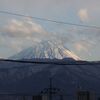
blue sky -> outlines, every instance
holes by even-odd
[[[48,39],[63,43],[65,46],[71,50],[81,58],[85,60],[100,60],[100,53],[99,55],[100,49],[100,43],[99,45],[100,39],[100,30],[98,29],[73,26],[66,25],[53,23],[49,22],[40,21],[38,20],[30,18],[32,17],[26,18],[11,15],[1,14],[0,12],[0,57],[2,58],[6,58],[19,52],[25,48],[32,46],[35,42],[39,42],[42,40]],[[60,21],[73,23],[100,26],[100,19],[99,21],[100,15],[100,1],[98,0],[0,0],[0,10],[3,11],[13,12],[30,16],[40,17],[48,19],[56,20]]]

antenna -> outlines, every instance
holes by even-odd
[[[49,78],[49,83],[50,81],[49,88],[49,100],[52,100],[52,78]]]

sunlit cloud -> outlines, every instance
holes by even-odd
[[[76,42],[75,47],[79,52],[83,51],[87,51],[89,49],[87,48],[83,45],[81,43],[77,43]]]
[[[92,48],[94,44],[94,42],[93,41],[85,40],[81,40],[76,42],[75,41],[74,45],[77,51],[82,52],[89,52],[90,50],[90,48]]]
[[[89,19],[88,10],[86,9],[80,9],[78,13],[78,15],[81,21],[84,22],[88,20]]]

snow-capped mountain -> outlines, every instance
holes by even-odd
[[[63,45],[56,42],[47,41],[43,41],[40,43],[38,43],[34,45],[33,46],[21,51],[21,52],[9,58],[12,59],[16,59],[14,60],[18,59],[16,60],[21,59],[35,59],[33,58],[38,59],[36,58],[41,59],[46,59],[44,58],[49,59],[55,59],[56,58],[57,59],[70,58],[74,60],[79,60],[81,59],[68,49],[63,46]]]

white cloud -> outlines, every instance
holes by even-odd
[[[90,48],[93,48],[91,47],[95,44],[94,43],[93,41],[85,40],[81,40],[76,42],[75,41],[74,45],[77,51],[81,52],[85,51],[83,52],[89,52]]]
[[[64,34],[55,33],[51,32],[51,33],[44,30],[46,29],[43,29],[41,25],[34,23],[30,20],[25,21],[21,21],[17,20],[13,19],[15,20],[11,20],[10,24],[9,22],[6,26],[5,25],[3,29],[3,33],[2,37],[4,38],[4,42],[2,43],[3,47],[5,47],[13,52],[12,54],[14,54],[21,51],[22,50],[33,45],[33,44],[37,42],[41,42],[41,40],[47,39],[47,40],[49,39],[50,40],[59,42],[64,41],[63,43],[64,43],[66,39],[67,42],[67,36]],[[29,32],[27,31],[26,30],[26,29],[30,31]]]
[[[82,22],[87,21],[89,16],[88,17],[88,13],[87,9],[80,9],[78,13],[78,15],[80,19]]]
[[[35,23],[31,20],[25,20],[21,21],[19,20],[13,19],[10,21],[9,22],[6,26],[3,27],[2,34],[7,36],[14,37],[33,37],[40,34],[42,35],[46,35],[47,33],[44,28],[40,25],[36,23]]]

